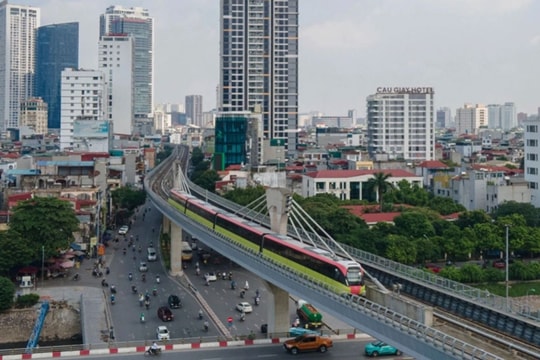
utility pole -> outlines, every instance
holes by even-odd
[[[505,226],[505,278],[505,282],[506,310],[509,311],[509,226],[507,223]]]

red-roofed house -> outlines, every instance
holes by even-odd
[[[382,172],[390,174],[389,182],[395,185],[402,180],[421,186],[422,178],[410,172],[399,169],[388,169],[384,170],[326,170],[310,172],[303,175],[302,184],[302,197],[309,197],[324,193],[328,193],[333,194],[341,200],[363,199],[367,190],[367,182],[377,173]]]

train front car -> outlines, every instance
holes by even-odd
[[[351,294],[362,296],[366,296],[366,288],[364,280],[364,272],[362,267],[357,263],[352,261],[348,261],[345,265],[346,269],[346,280]]]

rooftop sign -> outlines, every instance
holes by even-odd
[[[431,87],[378,87],[376,91],[377,91],[377,94],[434,94],[433,88]]]

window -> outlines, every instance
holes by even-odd
[[[536,139],[527,139],[527,146],[536,147],[538,146],[538,140]]]
[[[316,190],[320,191],[324,191],[325,189],[325,183],[323,182],[317,182],[316,185]]]
[[[538,175],[538,168],[531,167],[527,167],[527,174],[534,175]]]

